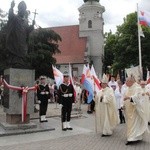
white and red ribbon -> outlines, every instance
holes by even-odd
[[[22,122],[25,122],[26,121],[27,109],[27,94],[29,90],[36,90],[37,89],[37,85],[36,85],[32,87],[27,87],[29,86],[25,87],[20,87],[9,85],[6,81],[6,80],[1,78],[1,82],[4,83],[5,86],[9,89],[15,90],[22,91]]]

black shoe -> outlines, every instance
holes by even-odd
[[[132,141],[127,141],[125,145],[131,145],[132,143]]]
[[[73,128],[69,127],[71,128],[67,128],[67,130],[73,130]]]
[[[67,128],[64,128],[61,130],[66,131],[67,131]]]
[[[101,137],[107,137],[112,135],[108,135],[102,134]]]
[[[148,122],[148,125],[150,125],[150,122]]]
[[[127,141],[126,144],[127,145],[135,144],[141,142],[139,140],[137,141]]]
[[[48,122],[48,120],[44,120],[43,122]]]
[[[93,112],[91,111],[87,111],[88,114],[91,114]]]

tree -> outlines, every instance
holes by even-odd
[[[116,41],[115,43],[116,39],[116,36],[110,31],[109,33],[105,33],[105,37],[106,39],[105,44],[105,48],[103,62],[104,66],[103,64],[103,72],[109,73],[110,70],[109,67],[110,66],[113,64],[114,57],[114,53],[113,53],[115,49],[115,47]]]
[[[46,75],[52,78],[53,78],[52,65],[56,63],[56,59],[52,56],[55,55],[53,54],[60,53],[58,42],[61,41],[61,37],[55,32],[52,30],[44,28],[46,29],[44,29],[40,28],[36,30],[31,34],[29,41],[29,52],[28,59],[31,64],[32,68],[34,68],[36,71],[36,77],[38,77],[40,75]]]
[[[104,57],[109,57],[110,53],[109,52],[111,48],[114,57],[112,67],[113,65],[114,72],[117,74],[119,70],[121,70],[130,67],[131,65],[135,66],[139,65],[139,57],[138,38],[137,17],[137,12],[129,14],[124,19],[124,23],[121,25],[117,27],[117,31],[116,33],[111,35],[111,36],[115,38],[110,39],[110,34],[109,37],[107,34],[106,39],[105,51],[106,56]],[[142,61],[143,65],[144,68],[150,66],[150,59],[149,50],[150,42],[149,44],[150,36],[150,29],[147,27],[143,28],[143,30],[145,35],[145,39],[141,37],[142,57]]]

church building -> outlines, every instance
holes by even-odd
[[[74,77],[80,77],[82,73],[83,68],[83,64],[89,63],[93,65],[98,76],[100,77],[102,73],[102,60],[104,53],[104,42],[103,27],[104,23],[103,18],[103,13],[105,9],[99,2],[99,0],[84,0],[84,2],[82,6],[78,8],[79,12],[79,25],[64,26],[56,27],[52,27],[51,29],[58,33],[61,36],[62,40],[59,44],[59,48],[61,51],[61,53],[54,56],[55,57],[57,61],[56,66],[61,72],[68,71],[68,70],[69,62],[72,67],[72,73]]]

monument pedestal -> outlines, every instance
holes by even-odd
[[[22,115],[20,114],[6,114],[6,122],[9,124],[23,124],[22,121]],[[30,116],[31,115],[27,114],[26,119],[24,123],[25,124],[31,123],[30,122]]]
[[[26,119],[24,123],[22,123],[22,94],[21,92],[23,91],[12,90],[14,89],[8,89],[6,86],[4,93],[4,111],[6,114],[6,123],[9,124],[15,125],[16,124],[26,124],[30,123],[30,114],[34,113],[34,91],[29,91],[27,94],[27,114]],[[34,85],[35,75],[35,71],[33,70],[25,69],[21,69],[9,68],[4,71],[4,78],[9,85],[11,85],[19,87],[33,87]]]

